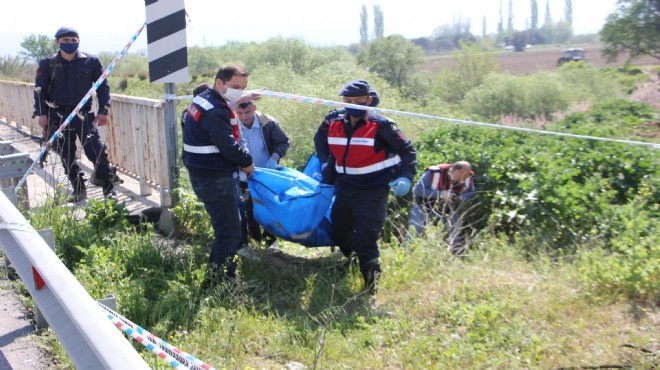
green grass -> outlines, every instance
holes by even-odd
[[[292,360],[314,368],[495,368],[508,369],[549,368],[619,364],[639,368],[651,368],[654,358],[626,345],[658,350],[657,307],[628,299],[624,293],[594,291],[582,269],[588,261],[577,254],[552,260],[546,257],[522,258],[523,240],[512,244],[508,239],[489,236],[473,240],[474,249],[466,259],[456,259],[447,252],[436,229],[429,229],[429,237],[416,240],[408,249],[386,244],[381,247],[384,272],[374,311],[369,308],[369,299],[363,294],[360,273],[351,269],[346,275],[329,268],[342,260],[341,254],[326,248],[309,248],[282,242],[281,249],[290,256],[288,260],[264,258],[263,262],[242,261],[240,265],[241,284],[204,287],[208,239],[182,241],[161,239],[151,230],[138,232],[118,221],[109,233],[95,228],[97,242],[81,249],[83,254],[73,272],[94,298],[116,293],[121,314],[160,337],[218,368],[283,368]],[[72,368],[52,333],[45,337],[55,349],[55,360],[59,368]],[[133,344],[153,368],[167,369],[168,365],[140,345]],[[114,207],[97,205],[93,212],[112,216]],[[91,233],[85,222],[69,233]],[[64,224],[74,215],[63,212],[55,216]],[[32,216],[35,223],[39,221],[38,213]]]

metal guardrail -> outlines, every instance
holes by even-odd
[[[103,314],[97,304],[64,265],[43,239],[33,228],[4,193],[0,191],[0,246],[48,323],[60,341],[76,368],[83,369],[150,369],[131,345]]]
[[[32,163],[32,159],[30,158],[28,153],[18,151],[12,146],[12,142],[3,140],[0,137],[0,188],[4,188],[15,187]],[[27,210],[29,204],[27,184],[26,184],[19,190],[18,197],[18,206]]]
[[[111,108],[109,116],[109,124],[98,128],[107,147],[109,159],[123,173],[137,179],[140,183],[140,195],[150,195],[153,188],[160,189],[160,206],[169,207],[172,203],[169,191],[170,185],[167,152],[164,110],[160,100],[111,94]],[[0,81],[0,120],[3,116],[6,122],[14,122],[16,127],[35,135],[42,135],[36,119],[32,118],[34,85],[29,83]]]

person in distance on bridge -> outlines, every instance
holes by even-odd
[[[34,101],[34,114],[38,119],[38,123],[49,139],[80,102],[104,71],[101,61],[96,57],[78,50],[80,40],[78,32],[74,28],[60,27],[55,34],[55,42],[59,49],[57,53],[40,60],[36,71]],[[96,90],[98,109],[96,116],[92,111],[92,98],[85,104],[53,143],[53,148],[60,156],[65,171],[73,187],[72,200],[76,202],[85,199],[87,195],[84,177],[76,157],[76,137],[82,144],[85,155],[94,164],[96,176],[100,180],[105,198],[114,197],[114,187],[115,173],[109,164],[106,147],[101,140],[97,126],[102,126],[108,123],[108,112],[110,108],[110,89],[106,78]]]

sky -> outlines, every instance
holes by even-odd
[[[340,0],[326,1],[304,0],[254,1],[184,0],[189,19],[187,37],[189,46],[221,46],[230,41],[261,42],[273,37],[298,38],[313,46],[330,46],[347,45],[359,42],[360,15],[363,4],[368,8],[368,32],[373,32],[373,5],[379,5],[384,15],[384,36],[396,34],[409,38],[429,37],[438,26],[450,24],[455,20],[470,21],[472,33],[481,35],[484,16],[488,33],[495,32],[499,19],[500,1],[503,5],[503,20],[507,21],[509,0],[463,0],[459,1],[439,0]],[[81,40],[81,50],[96,54],[103,51],[118,52],[123,48],[145,20],[145,6],[143,0],[115,0],[106,2],[90,0],[68,0],[62,3],[40,0],[3,0],[3,19],[0,23],[0,56],[15,55],[21,50],[20,43],[31,34],[52,36],[60,26],[69,26],[78,30]],[[596,33],[601,29],[607,16],[616,10],[616,0],[572,0],[574,34]],[[511,0],[513,5],[514,25],[515,29],[524,29],[530,18],[530,0]],[[547,1],[554,21],[561,20],[566,0],[538,0],[540,24],[544,21]],[[129,52],[146,51],[146,30],[138,38]]]

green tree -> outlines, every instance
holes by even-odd
[[[603,28],[599,33],[601,41],[605,46],[601,53],[613,62],[621,53],[628,52],[630,60],[646,54],[660,60],[660,1],[656,0],[620,0],[616,11],[609,15]]]
[[[530,7],[531,5],[531,29],[537,29],[538,27],[538,4],[537,0],[531,0]]]
[[[380,5],[374,5],[373,9],[374,11],[374,29],[375,37],[378,41],[384,37],[384,16],[382,11],[380,7]]]
[[[368,18],[368,13],[367,8],[363,3],[360,15],[360,21],[361,19],[360,28],[360,44],[364,46],[366,46],[368,42],[368,24],[367,26]]]
[[[436,87],[435,94],[439,96],[446,101],[451,103],[458,102],[464,98],[469,91],[482,84],[488,75],[499,71],[499,65],[497,59],[493,53],[480,45],[475,43],[471,44],[460,42],[461,51],[454,54],[456,62],[453,67],[448,68],[441,71],[436,80]]]
[[[573,15],[572,0],[565,0],[565,7],[564,12],[565,10],[565,15],[564,19],[568,24],[572,26],[573,20]]]
[[[554,37],[553,42],[563,44],[569,42],[572,35],[572,28],[570,24],[566,21],[561,21],[557,22],[553,25],[554,31]]]
[[[485,15],[482,19],[482,37],[488,36],[487,35],[487,21]]]
[[[514,46],[514,50],[517,52],[521,52],[525,51],[525,48],[528,42],[528,36],[527,31],[514,31],[512,35],[512,45]]]
[[[509,0],[508,5],[509,10],[508,14],[507,23],[507,32],[509,33],[513,32],[514,27],[513,23],[514,23],[513,1]]]
[[[500,0],[499,5],[499,19],[497,27],[497,33],[500,38],[504,31],[503,20],[503,9],[502,0]]]
[[[20,45],[25,50],[18,53],[25,58],[32,61],[37,62],[41,59],[49,56],[57,52],[57,46],[51,37],[44,35],[38,35],[32,34],[29,36],[24,37]]]
[[[549,25],[551,25],[553,22],[552,16],[550,10],[549,4],[549,0],[546,0],[546,5],[544,21],[544,26]]]
[[[366,67],[371,71],[377,74],[394,86],[401,88],[407,84],[415,67],[423,61],[423,49],[409,41],[401,35],[391,35],[382,39],[378,39],[371,43],[368,49],[358,54],[358,63]]]

